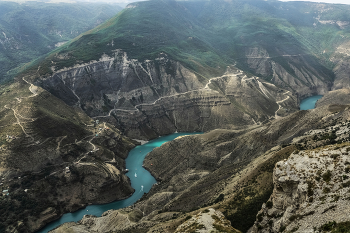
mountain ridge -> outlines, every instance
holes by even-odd
[[[0,1],[1,8],[0,25],[0,61],[2,65],[0,72],[0,82],[9,81],[17,74],[19,67],[49,52],[53,49],[75,37],[87,30],[94,27],[108,19],[122,9],[117,6],[112,8],[106,4],[91,4],[87,3],[75,4],[60,3],[56,4],[33,2],[27,2],[22,4]]]
[[[132,190],[122,171],[127,153],[136,143],[125,136],[146,140],[177,131],[207,131],[204,135],[179,138],[155,150],[146,157],[145,165],[160,182],[148,194],[132,207],[116,211],[109,211],[101,218],[87,216],[79,223],[67,224],[57,230],[65,231],[67,226],[82,231],[93,225],[97,230],[124,231],[175,231],[178,226],[194,223],[191,215],[198,216],[210,206],[220,210],[236,229],[245,231],[253,225],[261,205],[267,201],[273,190],[273,166],[281,159],[286,159],[295,151],[336,142],[333,135],[321,135],[316,143],[303,133],[327,126],[348,115],[348,104],[349,86],[349,17],[343,14],[350,7],[315,3],[285,3],[274,1],[212,1],[196,2],[156,1],[133,3],[107,22],[85,33],[25,66],[12,84],[1,87],[0,103],[1,145],[1,177],[6,178],[3,187],[9,187],[10,196],[1,199],[6,209],[0,218],[13,230],[31,226],[31,232],[65,212],[70,212],[91,202],[96,203],[108,202],[116,198],[103,191],[109,188],[118,192],[118,198],[125,198]],[[313,111],[298,111],[299,100],[313,94],[325,94]],[[27,203],[28,198],[35,198],[41,186],[48,199],[39,206],[27,205],[21,210],[20,202]],[[29,212],[34,214],[22,222],[17,219]],[[91,180],[100,181],[97,188],[91,186]],[[83,199],[76,198],[79,192],[86,194]],[[131,220],[122,226],[117,224],[126,219]],[[67,187],[73,187],[73,194],[67,192]],[[33,190],[27,193],[23,190],[29,187]],[[173,152],[173,161],[167,161]],[[10,206],[16,209],[11,212]]]

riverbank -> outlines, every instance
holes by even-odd
[[[131,185],[136,191],[128,198],[123,200],[112,202],[107,204],[99,205],[90,205],[86,207],[75,212],[71,213],[64,214],[61,218],[55,221],[50,223],[37,233],[45,233],[53,229],[58,227],[64,223],[69,222],[75,222],[81,220],[86,214],[100,217],[103,213],[109,210],[114,209],[119,209],[127,207],[132,205],[140,199],[145,193],[149,192],[152,187],[156,182],[154,178],[147,170],[142,167],[144,159],[148,153],[152,151],[155,148],[160,146],[164,143],[172,140],[180,136],[189,135],[198,133],[176,133],[158,138],[137,146],[130,151],[127,158],[125,159],[126,169],[128,169],[126,176],[130,179]]]

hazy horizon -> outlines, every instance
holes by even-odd
[[[326,3],[337,4],[345,4],[349,5],[350,4],[349,0],[278,0],[281,1],[285,1],[283,2],[292,1],[297,1],[312,2]]]
[[[36,1],[40,2],[57,3],[61,2],[70,3],[85,2],[106,3],[110,3],[126,5],[133,2],[144,1],[146,0],[101,0],[103,1],[97,0],[0,0],[1,1],[21,2]],[[281,1],[285,2],[290,1],[295,1],[314,2],[324,3],[339,4],[345,4],[349,5],[350,4],[349,0],[278,0]]]

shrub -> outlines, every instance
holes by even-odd
[[[309,197],[313,196],[314,192],[312,189],[312,185],[313,186],[311,182],[307,182],[308,186],[307,191],[308,198]]]
[[[326,186],[323,190],[323,193],[329,193],[330,191],[331,190],[327,187]]]
[[[333,200],[331,201],[333,202],[337,202],[339,200],[340,196],[335,196]]]
[[[348,221],[349,222],[344,222],[336,224],[336,229],[335,229],[331,232],[338,233],[343,233],[350,232],[350,222]]]
[[[350,172],[350,166],[348,166],[345,168],[345,172],[348,173]]]
[[[279,232],[283,232],[286,228],[286,226],[281,226],[279,230]]]
[[[271,201],[267,201],[266,203],[266,207],[270,209],[271,207],[272,209],[273,203],[272,201]]]
[[[334,159],[338,158],[340,155],[341,154],[332,154],[330,157]]]
[[[214,204],[219,202],[223,200],[224,200],[224,194],[220,194],[216,199],[214,202]]]
[[[329,222],[321,226],[320,229],[323,231],[330,231],[335,227],[336,223],[334,220],[333,222]]]
[[[328,183],[331,179],[332,174],[328,169],[327,172],[325,172],[322,176],[323,180]]]
[[[343,183],[342,182],[342,186],[345,187],[343,188],[350,187],[350,181],[347,182]]]

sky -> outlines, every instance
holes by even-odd
[[[314,2],[318,2],[331,3],[342,4],[346,4],[350,5],[350,0],[304,0],[302,1]],[[282,1],[292,1],[290,0],[279,0]],[[303,0],[299,0],[301,1]]]

